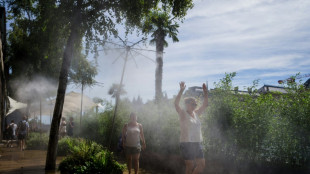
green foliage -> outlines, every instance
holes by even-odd
[[[77,145],[81,143],[81,139],[75,138],[65,137],[61,139],[58,142],[57,155],[60,156],[68,156],[66,155],[70,154],[70,147],[75,146],[73,145]]]
[[[236,165],[244,165],[248,163],[265,163],[271,165],[297,167],[306,167],[310,161],[310,131],[309,127],[310,123],[310,91],[304,89],[303,85],[297,84],[293,84],[287,89],[288,93],[284,94],[277,93],[257,94],[255,88],[257,81],[255,81],[253,86],[254,92],[249,95],[245,95],[235,94],[231,91],[232,87],[232,79],[236,73],[226,74],[226,76],[215,86],[217,87],[211,94],[210,105],[204,117],[205,127],[204,129],[205,145],[207,156],[219,157],[234,161]]]
[[[102,146],[94,142],[86,140],[80,139],[78,144],[76,144],[71,141],[67,141],[69,146],[69,150],[70,152],[68,156],[59,164],[59,171],[66,173],[84,173],[88,174],[97,173],[102,173],[121,174],[125,167],[114,160],[113,153],[109,152],[108,150],[104,150]]]
[[[290,166],[302,166],[307,165],[310,161],[310,135],[309,137],[310,130],[309,126],[310,122],[310,91],[308,90],[306,91],[303,86],[297,84],[293,89],[295,90],[289,90],[288,94],[279,96],[276,103],[276,113],[271,122],[269,135],[267,139],[265,140],[266,144],[266,148],[265,150],[266,154],[265,158],[274,162],[282,164],[284,163]]]
[[[36,132],[30,132],[28,136],[26,142],[27,140],[26,145],[28,150],[46,150],[48,145],[48,138],[49,138],[47,133],[42,133],[40,136],[40,133]],[[80,140],[75,138],[66,137],[61,139],[60,139],[58,143],[57,155],[60,156],[66,156],[70,151],[70,146],[74,145],[75,144],[79,144],[80,142]]]
[[[29,134],[26,141],[26,146],[28,150],[46,150],[47,148],[48,142],[48,138],[49,138],[47,134],[46,133],[42,133],[42,134],[35,132],[31,132],[33,133],[29,133]]]
[[[152,11],[146,18],[142,27],[142,31],[146,34],[151,34],[152,40],[151,38],[150,44],[157,45],[159,44],[166,47],[168,46],[168,44],[166,40],[166,36],[172,38],[173,42],[177,42],[179,41],[177,37],[178,30],[179,24],[177,24],[167,12],[156,11]]]
[[[105,111],[96,115],[95,114],[90,112],[83,116],[82,122],[81,133],[81,137],[97,142],[107,147],[109,142],[109,139],[111,135],[112,123],[114,108],[109,102],[105,101],[104,105],[105,107]],[[119,104],[122,109],[117,112],[118,113],[115,120],[115,126],[113,132],[111,148],[112,147],[116,148],[117,146],[118,139],[121,133],[122,128],[125,123],[129,117],[130,111],[128,108],[128,102],[126,101],[121,101]]]
[[[84,88],[85,84],[87,86],[91,86],[95,85],[96,81],[95,82],[94,78],[97,74],[97,67],[91,62],[90,62],[87,60],[85,55],[79,55],[81,56],[76,56],[73,62],[72,63],[72,67],[70,73],[69,72],[70,81],[77,85],[83,85]]]
[[[63,47],[66,41],[65,38],[67,37],[66,28],[64,25],[65,20],[60,18],[62,17],[57,15],[57,10],[53,4],[53,1],[40,1],[36,0],[30,1],[22,1],[8,0],[8,13],[9,17],[12,21],[10,24],[11,28],[8,32],[8,43],[9,45],[7,66],[11,68],[12,72],[10,75],[10,79],[18,78],[21,76],[31,78],[33,74],[40,74],[54,79],[58,76],[61,60],[60,58],[63,53]]]

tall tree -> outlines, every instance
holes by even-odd
[[[0,35],[0,141],[2,141],[2,137],[3,133],[2,131],[3,125],[3,121],[5,117],[6,104],[5,104],[7,100],[6,87],[6,83],[4,70],[3,57],[3,46],[1,36],[1,32]]]
[[[168,45],[167,41],[165,40],[167,36],[172,39],[173,42],[177,42],[179,41],[177,37],[178,30],[179,24],[175,22],[174,18],[171,17],[169,12],[167,10],[163,11],[157,10],[156,11],[152,11],[145,20],[143,26],[142,24],[142,29],[145,34],[151,34],[152,39],[150,40],[150,44],[156,45],[156,60],[155,83],[155,100],[157,103],[160,102],[163,97],[162,88],[163,61],[163,57],[164,47],[167,47]],[[167,9],[166,7],[163,9]],[[190,8],[191,6],[187,7]]]

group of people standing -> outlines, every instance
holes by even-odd
[[[66,136],[67,136],[67,135],[72,137],[73,135],[74,124],[73,117],[70,117],[69,119],[69,123],[66,122],[66,118],[64,117],[62,117],[61,120],[60,124],[59,131],[60,138],[62,138]]]
[[[184,98],[184,108],[179,105],[182,95],[186,87],[185,82],[180,82],[180,89],[177,96],[175,100],[175,108],[179,116],[180,130],[180,152],[183,159],[185,163],[185,174],[199,174],[204,170],[205,166],[205,162],[202,144],[203,139],[201,129],[201,123],[199,117],[204,112],[208,105],[208,90],[206,84],[202,85],[203,92],[203,96],[204,100],[201,106],[197,108],[197,104],[195,98],[191,97]],[[130,174],[131,173],[132,163],[133,161],[135,174],[138,174],[139,166],[139,159],[141,150],[146,149],[146,143],[144,138],[143,129],[141,124],[137,122],[137,117],[135,113],[130,113],[130,121],[126,124],[124,126],[122,130],[122,144],[125,151],[127,163],[127,167]]]
[[[14,120],[11,120],[11,123],[6,127],[8,134],[7,140],[8,139],[6,146],[9,147],[13,147],[13,142],[17,140],[17,138],[19,142],[19,146],[21,151],[25,150],[26,146],[26,139],[28,135],[29,131],[29,122],[28,124],[27,119],[26,115],[24,115],[22,121],[19,122],[18,125],[16,124]],[[69,136],[73,136],[73,130],[74,126],[73,117],[70,117],[69,123],[67,125],[65,117],[62,117],[62,120],[60,124],[60,138],[61,138],[67,135]]]
[[[8,136],[7,147],[13,147],[13,140],[14,142],[17,138],[19,141],[19,146],[21,151],[25,150],[26,145],[25,144],[25,140],[29,132],[29,124],[27,121],[27,117],[25,116],[24,115],[22,121],[21,121],[17,124],[19,125],[15,124],[14,120],[11,120],[11,122],[7,127],[8,132]]]

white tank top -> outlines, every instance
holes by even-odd
[[[193,112],[194,116],[195,117],[190,116],[186,111],[185,119],[184,120],[180,120],[180,125],[181,129],[180,136],[180,142],[202,142],[201,124],[201,123],[195,112]]]
[[[140,146],[140,134],[139,123],[138,125],[134,127],[130,127],[127,125],[126,137],[125,146],[132,147],[136,147]]]

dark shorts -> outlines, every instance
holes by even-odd
[[[200,142],[181,142],[180,145],[180,149],[181,155],[184,160],[190,160],[199,159],[203,159],[204,157],[204,155],[202,145]]]
[[[17,139],[16,135],[12,135],[11,138],[11,140],[16,140]]]
[[[6,138],[9,140],[15,140],[16,138],[16,136],[14,135],[10,135]]]
[[[22,140],[26,139],[26,134],[19,133],[18,136],[18,140]]]
[[[135,147],[133,147],[125,146],[125,149],[124,147],[126,155],[130,155],[137,154],[141,152],[141,146]]]

